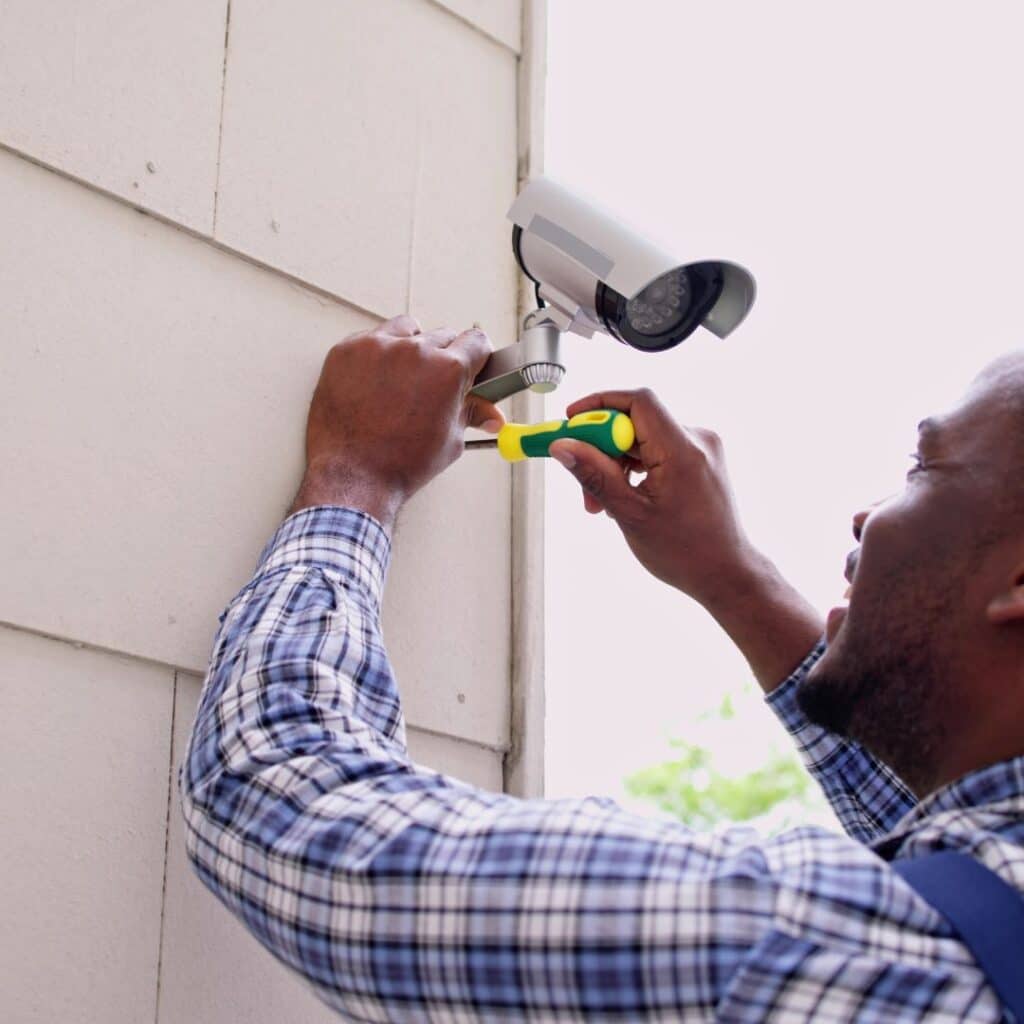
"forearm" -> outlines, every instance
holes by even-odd
[[[378,524],[351,509],[321,508],[288,518],[264,553],[255,577],[230,605],[222,619],[180,779],[187,851],[200,878],[273,954],[307,976],[336,1007],[355,1013],[359,1006],[358,986],[369,984],[359,958],[366,954],[353,939],[359,914],[366,911],[365,867],[394,837],[380,815],[397,814],[400,797],[391,795],[414,770],[407,756],[400,703],[379,630],[379,602],[389,545]],[[328,941],[332,968],[325,966]],[[336,909],[325,918],[327,903]]]
[[[348,783],[407,763],[401,706],[379,630],[379,605],[390,545],[378,522],[355,510],[338,508],[310,509],[286,520],[262,555],[255,578],[232,602],[222,619],[180,778],[186,815],[196,830],[230,830],[236,837],[252,829],[259,836],[260,814],[271,811],[275,798],[287,806],[294,788],[313,784],[313,779],[289,768],[290,763],[321,751],[330,751],[334,776]]]
[[[765,693],[769,693],[792,673],[823,633],[823,618],[796,589],[785,580],[772,562],[755,550],[744,554],[735,570],[721,579],[718,584],[699,599],[745,657],[757,681]]]

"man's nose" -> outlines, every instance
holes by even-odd
[[[852,530],[855,539],[859,544],[864,526],[868,518],[877,507],[882,504],[885,499],[882,499],[873,503],[863,510],[859,511],[854,515],[852,523]]]
[[[855,512],[852,523],[852,530],[855,539],[859,544],[863,528],[870,514],[870,508]]]

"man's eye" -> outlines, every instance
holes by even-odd
[[[921,456],[917,453],[910,453],[908,456],[912,463],[906,474],[908,478],[924,470],[925,466]]]

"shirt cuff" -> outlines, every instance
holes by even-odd
[[[391,552],[391,541],[383,527],[375,518],[360,510],[346,507],[320,505],[307,508],[293,514],[282,522],[260,555],[255,572],[257,577],[277,569],[298,566],[315,566],[336,572],[344,579],[359,586],[369,594],[379,607]]]
[[[798,686],[813,666],[822,656],[826,648],[826,640],[822,637],[791,674],[764,698],[767,704],[791,733],[795,732],[807,724],[807,720],[797,703],[796,697]]]

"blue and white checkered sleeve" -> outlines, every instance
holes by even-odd
[[[793,738],[803,761],[822,789],[847,833],[865,844],[883,836],[918,802],[912,792],[888,767],[855,742],[844,739],[810,722],[802,712],[796,700],[797,689],[803,679],[826,650],[823,638],[788,678],[767,696],[766,701]]]
[[[324,1000],[353,1019],[380,1021],[647,1020],[711,1014],[747,954],[771,928],[778,890],[766,856],[749,834],[699,836],[681,825],[627,815],[610,800],[524,800],[480,790],[412,763],[405,750],[399,696],[379,631],[379,606],[389,552],[388,538],[374,519],[352,509],[314,508],[288,518],[262,556],[255,578],[230,605],[223,618],[180,777],[188,854],[200,878],[275,956],[305,977]]]

